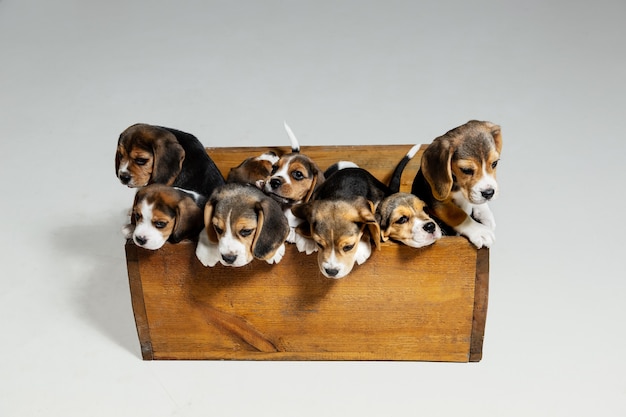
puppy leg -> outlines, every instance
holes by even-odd
[[[358,265],[363,264],[371,255],[371,245],[369,241],[369,236],[366,236],[359,241],[355,255],[355,260]]]
[[[286,241],[290,243],[295,243],[297,238],[297,234],[295,230],[298,225],[303,221],[298,218],[292,213],[290,208],[284,209],[284,213],[288,221],[289,226],[290,230],[288,235]]]
[[[198,243],[196,249],[196,256],[201,263],[205,266],[212,267],[216,265],[219,261],[221,256],[219,250],[219,245],[211,242],[209,240],[205,229],[203,229],[199,237]]]
[[[269,264],[275,264],[279,263],[282,259],[285,253],[285,245],[281,244],[274,255],[270,258],[265,261]]]
[[[317,246],[313,240],[305,237],[297,233],[296,230],[297,226],[301,224],[303,220],[295,216],[291,211],[291,209],[286,209],[284,212],[286,217],[287,217],[290,229],[286,242],[291,243],[295,243],[297,248],[299,252],[304,252],[309,255],[317,251]]]
[[[454,228],[458,233],[466,237],[479,249],[483,247],[489,248],[495,242],[495,234],[490,228],[474,220],[468,216],[462,223]]]
[[[492,231],[495,230],[496,225],[494,216],[489,207],[487,203],[474,206],[472,212],[472,217],[476,219],[477,221],[491,229]]]

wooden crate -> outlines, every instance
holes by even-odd
[[[445,237],[429,247],[416,249],[393,243],[384,243],[381,251],[375,251],[366,263],[356,266],[347,277],[337,280],[326,278],[319,272],[315,255],[299,254],[293,245],[289,245],[280,264],[272,265],[256,260],[240,269],[219,265],[207,269],[195,258],[195,242],[185,241],[178,244],[167,244],[156,252],[139,248],[129,241],[125,245],[132,301],[143,359],[338,360],[403,360],[473,362],[481,360],[488,297],[489,249],[476,250],[464,237]],[[372,146],[337,146],[303,147],[302,152],[314,158],[323,169],[339,159],[354,161],[384,181],[388,179],[395,165],[409,149],[410,145],[376,145]],[[208,148],[208,152],[224,173],[247,157],[263,153],[268,148]],[[402,189],[408,191],[419,164],[419,154],[407,167],[403,176]],[[288,148],[276,148],[280,152],[287,152]]]

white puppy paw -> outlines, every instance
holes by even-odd
[[[473,245],[474,244],[478,249],[483,247],[490,248],[495,241],[495,234],[491,228],[476,221],[469,217],[460,225],[455,230],[460,234],[467,237]]]
[[[124,226],[121,231],[125,239],[131,239],[134,232],[135,227],[136,226],[132,224],[128,224]]]
[[[297,248],[299,252],[303,252],[309,255],[317,251],[317,246],[314,240],[305,237],[298,234],[297,233],[293,243],[295,243]]]
[[[275,264],[279,263],[282,259],[285,253],[285,245],[283,244],[281,245],[280,245],[275,254],[270,258],[265,261],[269,264]]]
[[[358,265],[363,264],[371,255],[371,245],[369,240],[363,240],[363,239],[359,241],[355,255],[355,260]]]
[[[491,230],[494,231],[496,227],[495,219],[488,205],[486,203],[474,206],[472,212],[472,217],[474,218],[483,225],[487,227]]]
[[[196,256],[201,263],[206,267],[213,267],[219,262],[220,258],[219,246],[209,241],[204,228],[200,235],[196,249]]]

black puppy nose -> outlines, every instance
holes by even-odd
[[[339,270],[338,269],[330,268],[325,268],[325,271],[328,276],[332,277],[336,276],[339,272]]]
[[[427,232],[427,233],[431,233],[435,232],[436,228],[436,224],[432,221],[427,223],[423,226],[423,230]]]
[[[233,264],[235,261],[237,257],[237,255],[227,254],[222,254],[222,259],[228,264]]]
[[[282,181],[280,179],[276,178],[272,178],[270,181],[270,185],[272,189],[276,189],[280,187],[282,185]]]
[[[488,189],[486,190],[481,192],[481,195],[487,200],[489,200],[494,196],[495,192],[493,189]]]
[[[146,238],[142,236],[135,236],[135,242],[141,246],[145,245],[147,242],[147,238]]]
[[[124,184],[128,184],[131,179],[131,177],[129,173],[121,173],[119,176],[120,181]]]

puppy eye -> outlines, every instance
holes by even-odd
[[[323,249],[324,249],[323,245],[319,242],[315,242],[318,247],[318,248]]]
[[[145,158],[137,158],[134,160],[136,164],[142,166],[146,164],[148,160]]]
[[[403,224],[407,223],[409,219],[408,218],[407,216],[402,216],[394,223],[399,224]]]
[[[349,252],[350,251],[354,248],[354,244],[349,244],[351,245],[347,245],[343,247],[343,251],[345,252]]]
[[[141,214],[139,213],[135,213],[133,214],[135,221],[139,221],[141,218]]]
[[[162,221],[156,221],[152,224],[158,229],[161,229],[165,227],[166,227],[167,223],[168,222]]]
[[[222,228],[215,226],[214,227],[215,232],[219,235],[222,235],[224,231],[223,230]]]
[[[295,180],[299,181],[304,179],[305,177],[301,171],[293,171],[291,175]]]
[[[491,164],[492,169],[495,169],[498,164],[499,161],[498,160],[494,162]]]
[[[467,175],[472,175],[474,174],[474,170],[470,168],[460,168],[461,172]]]
[[[241,229],[239,233],[241,237],[246,237],[251,235],[253,231],[253,229]]]
[[[272,166],[271,175],[275,174],[278,169],[278,166],[276,165],[274,165]]]

